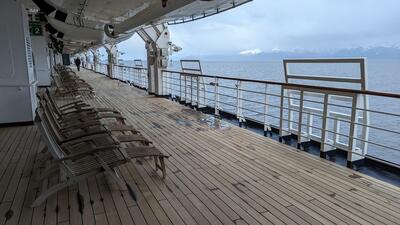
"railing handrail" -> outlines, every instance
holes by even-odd
[[[310,63],[324,63],[322,64],[329,63],[348,63],[352,64],[359,63],[364,63],[366,58],[362,58],[356,57],[354,58],[295,58],[283,59],[283,63],[297,64]]]
[[[146,70],[148,69],[144,67],[130,66],[116,64],[113,66],[121,67],[130,68],[137,69]]]
[[[400,93],[394,93],[377,91],[365,90],[361,90],[345,88],[330,87],[326,86],[321,86],[301,84],[288,83],[276,81],[261,80],[244,78],[233,77],[229,77],[217,75],[198,74],[179,71],[169,70],[162,70],[162,72],[177,73],[189,76],[205,77],[210,78],[223,79],[236,81],[249,82],[283,86],[287,88],[296,88],[325,90],[326,91],[339,92],[351,94],[356,94],[369,95],[383,97],[387,97],[396,98],[400,99]]]

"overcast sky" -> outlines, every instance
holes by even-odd
[[[260,52],[304,50],[311,51],[323,51],[357,47],[384,46],[400,46],[400,0],[255,0],[247,4],[219,15],[182,25],[170,26],[171,38],[174,43],[184,48],[176,57],[222,54],[238,54],[242,52]],[[144,44],[136,34],[133,38],[119,45],[119,49],[125,53],[124,59],[145,58]]]

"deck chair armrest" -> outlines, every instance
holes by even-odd
[[[83,101],[81,100],[77,100],[75,101],[67,104],[61,105],[63,106],[58,106],[60,110],[61,110],[67,107],[74,106],[74,105],[83,103]]]
[[[68,124],[80,122],[85,121],[99,120],[98,114],[94,111],[83,111],[81,112],[77,112],[73,114],[69,114],[60,118],[60,122],[64,124]]]
[[[130,135],[122,134],[124,135],[112,135],[115,139],[122,143],[136,142],[140,142],[146,144],[151,144],[153,143],[144,137],[144,136],[136,134]]]
[[[125,132],[124,131],[135,133],[133,134],[139,134],[140,132],[136,130],[133,126],[129,125],[119,124],[107,124],[109,125],[105,125],[105,128],[112,132],[113,131]]]
[[[167,158],[170,156],[165,155],[158,150],[157,148],[149,146],[135,146],[137,147],[132,147],[120,148],[120,151],[125,151],[128,155],[131,158],[152,157],[154,156]]]
[[[63,112],[62,110],[61,114],[62,112],[61,116],[67,116],[75,114],[83,113],[87,113],[91,114],[96,113],[96,110],[92,108],[89,106],[86,106],[90,108],[79,108],[81,107],[74,109],[70,109],[70,111],[66,112],[65,111]]]
[[[69,110],[78,109],[86,107],[91,107],[90,105],[83,102],[75,104],[74,104],[67,107],[61,108],[62,107],[58,108],[61,109],[59,110],[63,112]]]
[[[115,114],[98,114],[98,118],[101,119],[109,118],[113,118],[117,120],[125,121],[127,119],[121,115]]]
[[[62,141],[63,144],[66,143],[73,141],[79,141],[80,139],[93,136],[93,135],[102,134],[108,133],[109,135],[109,131],[105,129],[99,129],[97,130],[91,131],[79,134],[74,134],[70,136],[69,136]]]
[[[121,114],[120,111],[117,110],[112,108],[95,108],[95,110],[101,113],[102,112],[111,112],[117,114]]]
[[[110,137],[108,133],[96,133],[98,134],[86,135],[88,136],[83,136],[77,139],[65,142],[62,143],[61,146],[69,148],[73,148],[76,145],[81,144],[87,142],[91,142],[95,140],[96,139],[101,138],[105,138]]]
[[[69,131],[80,129],[86,129],[93,126],[100,126],[102,125],[100,121],[96,120],[92,120],[94,121],[80,122],[79,122],[63,126],[62,129],[62,131],[68,132]]]
[[[96,153],[106,151],[115,150],[119,147],[116,145],[108,145],[110,146],[105,146],[93,148],[88,149],[84,151],[72,154],[67,156],[63,158],[58,160],[59,161],[73,160],[77,160],[89,155],[92,155]]]
[[[92,117],[82,118],[83,117],[69,118],[64,122],[65,121],[60,121],[60,124],[62,128],[70,129],[69,128],[69,127],[78,126],[81,124],[88,123],[88,124],[93,123],[93,124],[97,123],[101,125],[103,125],[101,121],[97,117],[93,115]]]
[[[68,117],[68,120],[79,120],[84,122],[88,121],[104,119],[116,119],[116,120],[121,122],[126,120],[126,118],[121,115],[108,113],[101,113],[98,112],[94,113],[82,114],[71,117]]]

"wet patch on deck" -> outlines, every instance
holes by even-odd
[[[228,123],[217,118],[213,116],[202,114],[201,117],[196,118],[199,123],[203,125],[205,125],[209,128],[213,130],[217,130],[224,131],[229,130],[231,129],[231,125]]]
[[[188,127],[192,127],[192,123],[189,120],[183,119],[179,117],[175,114],[170,114],[166,115],[169,116],[167,117],[175,121],[175,123],[179,125]]]

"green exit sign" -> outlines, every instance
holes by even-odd
[[[40,22],[30,22],[29,25],[30,35],[33,36],[42,36],[43,34],[42,30],[42,26],[41,26]]]

